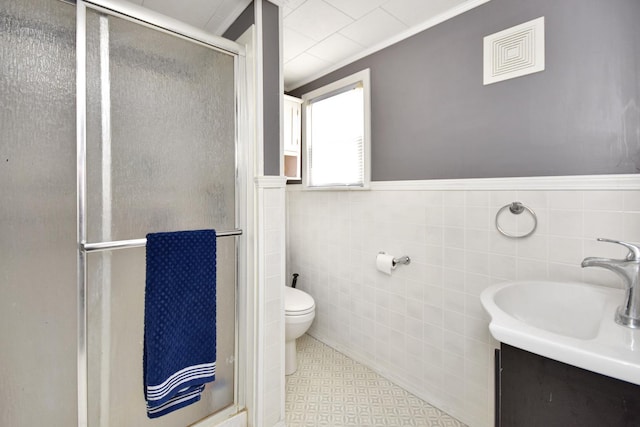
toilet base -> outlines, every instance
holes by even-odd
[[[285,375],[290,375],[296,372],[297,368],[296,340],[285,341]]]

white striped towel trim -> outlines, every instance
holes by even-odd
[[[147,401],[158,400],[163,398],[177,387],[184,383],[194,379],[209,377],[214,375],[216,370],[216,362],[190,366],[173,374],[162,383],[157,385],[147,385]]]
[[[202,393],[204,386],[198,386],[192,391],[187,394],[177,396],[159,406],[155,407],[151,407],[147,404],[147,413],[151,414],[163,411],[170,407],[192,399],[193,399]]]

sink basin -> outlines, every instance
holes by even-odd
[[[615,310],[624,300],[624,291],[618,289],[581,283],[542,281],[516,281],[498,284],[487,288],[481,295],[482,305],[492,318],[489,327],[493,336],[499,341],[543,356],[629,382],[640,385],[640,329],[632,329],[616,324],[614,320]]]
[[[607,290],[598,287],[571,283],[535,282],[518,282],[501,287],[494,295],[493,301],[498,308],[519,321],[537,328],[558,334],[581,339],[591,339],[596,337],[600,326],[600,320],[603,316],[606,298],[608,294]]]

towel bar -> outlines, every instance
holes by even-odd
[[[113,241],[94,243],[81,243],[81,249],[87,252],[92,252],[112,250],[138,247],[142,247],[146,246],[146,238],[140,238],[142,239],[137,239]],[[242,235],[243,231],[239,228],[234,230],[217,232],[215,237],[225,237]]]

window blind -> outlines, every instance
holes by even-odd
[[[308,186],[313,187],[336,186],[364,186],[364,92],[362,84],[358,84],[333,93],[329,96],[324,96],[311,102],[308,109],[310,130],[310,140],[307,145],[308,173]]]

